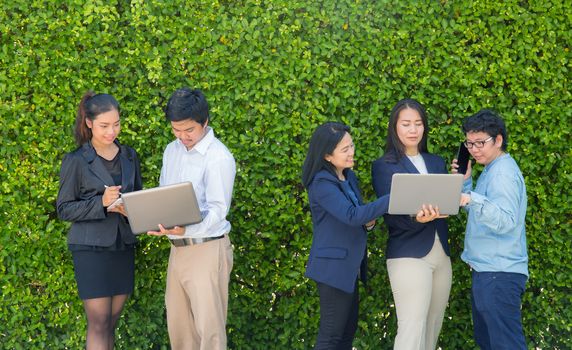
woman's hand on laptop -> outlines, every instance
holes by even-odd
[[[115,212],[120,214],[126,217],[128,216],[126,210],[125,211],[125,206],[122,204],[120,204],[115,206],[110,209],[109,207],[107,210],[109,212]]]
[[[147,234],[150,235],[158,236],[171,235],[177,235],[181,236],[185,234],[185,229],[184,227],[176,226],[170,229],[166,229],[163,225],[159,224],[158,227],[159,227],[159,231],[148,231]]]
[[[435,219],[444,218],[448,217],[448,215],[440,215],[438,207],[434,207],[431,205],[425,205],[424,203],[421,210],[417,213],[416,217],[416,221],[420,222],[421,223],[426,223],[435,220]]]

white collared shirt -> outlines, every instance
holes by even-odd
[[[167,145],[163,155],[163,163],[160,178],[160,186],[168,185],[188,181],[192,182],[203,217],[203,221],[197,224],[186,226],[184,236],[193,238],[216,237],[229,232],[231,227],[226,218],[230,208],[236,168],[234,157],[224,144],[215,137],[212,128],[208,127],[205,136],[190,150],[178,139]],[[180,236],[168,235],[173,239],[181,238]]]

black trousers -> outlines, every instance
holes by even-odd
[[[354,293],[347,293],[325,284],[317,283],[318,290],[320,301],[320,321],[318,334],[314,350],[351,350],[358,323],[359,301],[358,283],[356,281]]]

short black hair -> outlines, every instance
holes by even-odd
[[[327,122],[317,127],[311,138],[308,151],[302,169],[302,184],[307,188],[310,184],[317,173],[324,169],[335,175],[335,170],[333,165],[329,162],[325,160],[326,155],[331,155],[346,133],[350,133],[350,128],[342,123],[334,122]]]
[[[502,151],[506,151],[508,140],[508,136],[504,120],[495,112],[489,109],[483,109],[475,114],[465,119],[462,126],[463,132],[466,134],[470,132],[483,132],[494,138],[493,139],[493,143],[497,135],[502,135],[503,140],[501,147]]]
[[[202,125],[204,125],[209,119],[209,110],[206,98],[200,89],[191,89],[187,87],[182,88],[177,90],[170,97],[165,110],[165,116],[168,121],[180,121],[190,119]]]

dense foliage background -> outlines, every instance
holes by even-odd
[[[510,152],[519,163],[526,180],[529,199],[527,225],[531,273],[523,303],[524,328],[530,349],[572,349],[571,194],[571,31],[572,4],[570,0],[520,1],[412,1],[322,0],[294,2],[288,0],[106,1],[59,1],[15,0],[0,2],[0,211],[2,215],[0,241],[0,347],[4,349],[79,349],[84,342],[85,322],[65,241],[68,224],[58,220],[54,210],[61,156],[75,148],[71,132],[77,104],[87,89],[114,94],[122,106],[122,142],[133,146],[141,157],[146,188],[157,185],[163,147],[173,138],[161,110],[174,89],[186,85],[204,89],[211,106],[215,134],[234,152],[238,168],[231,216],[235,261],[230,293],[229,342],[230,349],[306,349],[312,347],[317,329],[318,301],[314,284],[302,277],[312,234],[306,194],[300,184],[300,169],[312,130],[323,121],[336,120],[350,124],[357,149],[357,170],[366,198],[374,199],[370,178],[370,163],[382,154],[390,108],[401,98],[414,97],[426,105],[430,119],[430,149],[451,161],[462,137],[461,120],[484,107],[493,107],[508,121]],[[117,334],[118,349],[168,349],[163,297],[169,242],[153,237],[142,237],[137,256],[136,291],[127,304]],[[362,289],[361,318],[355,346],[359,349],[390,349],[397,325],[384,259],[386,229],[380,224],[369,239],[371,283]],[[468,268],[461,260],[465,214],[450,219],[454,283],[440,342],[442,349],[474,349],[470,313],[470,278]]]

